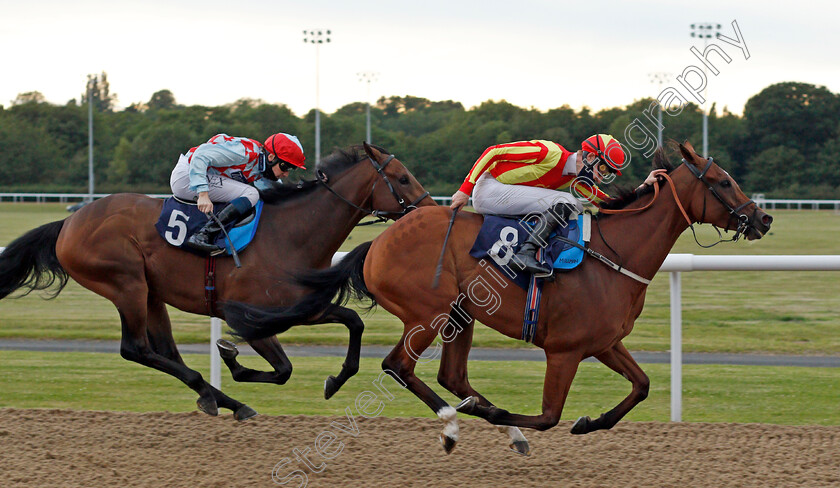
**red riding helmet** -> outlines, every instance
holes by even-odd
[[[299,140],[296,136],[284,133],[277,133],[268,137],[264,144],[265,149],[270,153],[275,155],[278,158],[300,168],[305,169],[304,165],[305,159],[302,146]]]
[[[625,161],[625,153],[619,142],[615,138],[610,135],[604,134],[599,134],[588,137],[582,144],[582,150],[593,153],[615,170],[617,176],[622,174],[620,170],[623,166]]]

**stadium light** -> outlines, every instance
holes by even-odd
[[[303,30],[303,43],[314,44],[316,52],[316,89],[315,124],[315,159],[316,165],[320,160],[320,114],[319,91],[319,49],[322,44],[331,42],[331,31],[327,29],[315,29],[307,31]]]
[[[654,72],[649,74],[649,78],[651,83],[659,85],[660,94],[663,85],[669,82],[672,76],[670,73],[662,72]],[[657,141],[660,148],[663,146],[663,126],[662,107],[657,97],[658,113],[658,136]]]
[[[720,36],[721,24],[706,23],[701,23],[691,24],[691,37],[703,39],[704,47],[704,54],[710,38],[717,38]],[[708,115],[706,107],[707,101],[708,82],[707,80],[704,90],[704,100],[701,109],[703,113],[703,146],[702,153],[704,158],[708,158]],[[705,62],[703,67],[704,79],[708,80]]]
[[[367,86],[366,107],[366,143],[372,143],[371,136],[370,100],[370,83],[378,80],[378,73],[368,71],[357,73],[360,82],[365,82]]]

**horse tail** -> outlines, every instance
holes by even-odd
[[[364,283],[364,262],[372,243],[367,242],[358,246],[344,257],[339,263],[328,269],[309,272],[295,277],[297,282],[313,291],[292,307],[262,308],[239,302],[227,302],[223,307],[226,323],[235,330],[234,335],[249,340],[264,338],[283,332],[292,326],[304,323],[335,305],[344,305],[352,298],[371,301],[371,308],[375,305],[375,300]]]
[[[31,230],[8,245],[0,254],[0,299],[4,298],[16,290],[23,288],[25,292],[15,298],[22,297],[36,290],[46,290],[58,282],[58,289],[49,295],[48,298],[55,298],[67,284],[69,276],[60,263],[56,254],[56,244],[64,222],[63,220],[46,224]]]

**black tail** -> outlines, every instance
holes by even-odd
[[[247,340],[264,338],[283,332],[292,326],[302,324],[328,309],[332,304],[345,305],[352,297],[361,300],[370,299],[375,306],[375,300],[365,286],[363,272],[364,262],[372,242],[367,242],[355,248],[336,265],[328,269],[310,272],[296,277],[298,283],[314,291],[292,307],[282,308],[261,308],[238,302],[228,302],[223,306],[226,323],[235,330],[235,335]]]
[[[39,227],[28,232],[11,243],[0,254],[0,299],[4,298],[13,292],[22,288],[27,290],[17,297],[24,296],[35,290],[45,290],[58,282],[58,289],[48,298],[55,298],[67,284],[69,276],[58,261],[55,249],[59,234],[63,225],[63,221],[56,221]]]

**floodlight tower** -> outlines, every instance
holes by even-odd
[[[651,83],[659,85],[660,94],[661,92],[662,86],[670,81],[672,75],[670,73],[662,72],[649,73],[649,78]],[[658,113],[658,136],[657,141],[660,148],[663,146],[663,124],[662,107],[657,97]]]
[[[359,77],[359,81],[366,83],[367,87],[366,106],[366,141],[368,144],[372,143],[371,136],[371,128],[370,105],[370,88],[371,82],[374,82],[378,80],[378,73],[367,71],[365,72],[356,73]]]
[[[691,37],[698,37],[703,39],[704,45],[704,49],[703,54],[705,55],[706,48],[708,44],[708,40],[713,37],[716,38],[720,37],[721,24],[706,23],[701,23],[691,24]],[[707,102],[708,80],[706,73],[706,67],[704,62],[703,72],[706,85],[704,88],[704,100],[701,109],[703,113],[703,147],[702,154],[704,158],[708,158],[708,116],[706,106]]]
[[[316,165],[320,160],[320,113],[319,90],[319,51],[321,44],[327,43],[331,43],[331,31],[323,29],[314,29],[309,31],[305,30],[303,32],[304,37],[302,42],[314,44],[316,53],[316,89],[315,124],[315,159]]]

